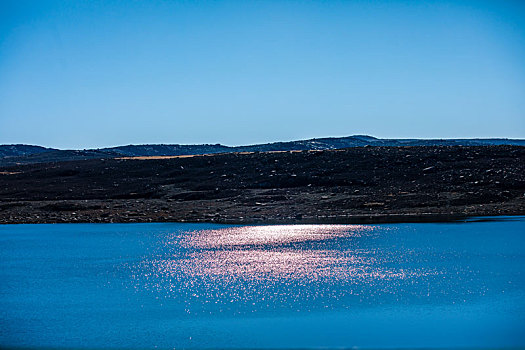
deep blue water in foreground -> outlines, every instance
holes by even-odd
[[[515,217],[502,221],[477,221],[441,224],[236,226],[200,224],[100,224],[0,225],[0,346],[100,348],[116,347],[145,348],[235,348],[392,347],[396,348],[525,347],[525,217]]]

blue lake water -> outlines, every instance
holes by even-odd
[[[94,348],[311,348],[327,347],[400,348],[525,347],[525,216],[500,221],[477,221],[437,224],[235,226],[200,224],[102,224],[0,225],[0,346]]]

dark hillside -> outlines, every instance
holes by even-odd
[[[167,159],[144,160],[124,159],[102,159],[27,165],[0,168],[0,223],[35,222],[125,222],[164,221],[257,222],[345,222],[442,220],[471,215],[525,215],[525,148],[513,146],[478,147],[366,147],[327,151],[303,151],[241,154],[234,153]]]

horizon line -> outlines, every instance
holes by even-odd
[[[510,140],[525,141],[525,138],[497,137],[475,137],[429,138],[407,138],[385,138],[364,134],[352,134],[354,135],[338,136],[327,136],[299,139],[291,139],[283,141],[275,141],[255,143],[231,145],[219,143],[135,143],[121,144],[109,146],[92,147],[84,148],[62,148],[50,146],[46,146],[37,144],[21,143],[2,143],[0,146],[29,146],[40,147],[48,149],[63,150],[95,150],[115,148],[129,146],[150,146],[167,145],[190,146],[200,146],[205,145],[216,146],[220,146],[232,148],[271,144],[318,140],[329,139],[338,139],[356,137],[367,137],[379,140],[420,140],[429,141],[436,140],[440,141],[461,140]]]

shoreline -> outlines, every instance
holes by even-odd
[[[336,225],[360,225],[418,223],[445,223],[483,221],[504,221],[513,218],[518,218],[525,217],[525,213],[503,214],[496,215],[492,214],[481,215],[449,214],[421,213],[423,214],[392,214],[386,215],[382,214],[366,215],[349,215],[345,217],[334,217],[318,219],[306,218],[300,220],[294,219],[289,220],[285,219],[281,220],[253,220],[247,219],[242,221],[233,219],[219,221],[202,219],[198,220],[155,220],[151,219],[139,220],[105,220],[101,218],[87,220],[27,221],[0,222],[0,225],[67,224],[128,224],[173,223],[235,225]]]

